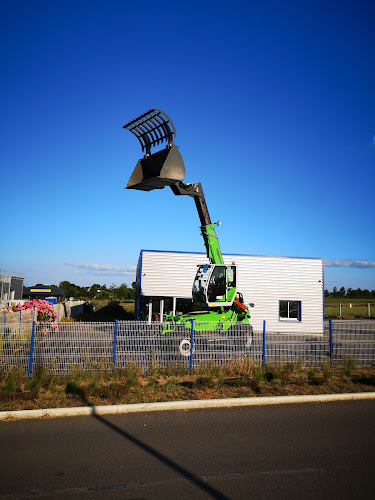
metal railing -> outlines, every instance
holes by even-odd
[[[207,325],[205,331],[198,331],[189,325],[177,325],[173,331],[162,334],[163,324],[132,321],[118,321],[105,323],[71,322],[60,322],[55,329],[48,324],[26,323],[2,324],[0,330],[0,368],[5,370],[18,366],[31,373],[37,366],[46,365],[58,373],[69,373],[75,370],[93,371],[123,368],[133,361],[147,371],[153,366],[167,366],[171,364],[185,365],[191,369],[207,364],[221,365],[246,356],[260,363],[273,363],[300,362],[306,365],[317,365],[327,362],[338,364],[348,356],[354,359],[359,366],[367,366],[375,364],[375,321],[355,322],[331,321],[323,334],[301,333],[277,333],[267,331],[265,321],[263,331],[252,332],[248,325],[239,325],[233,330],[227,332],[209,329],[212,325]]]

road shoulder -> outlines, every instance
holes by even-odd
[[[141,412],[162,411],[181,410],[249,406],[273,405],[280,404],[313,403],[321,403],[325,402],[354,400],[375,399],[375,392],[364,392],[360,393],[332,394],[285,396],[259,397],[216,399],[177,401],[147,403],[112,405],[42,409],[10,411],[4,411],[0,412],[0,421],[42,418],[52,418],[68,416],[79,416],[134,413]]]

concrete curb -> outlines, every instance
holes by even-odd
[[[281,404],[322,402],[375,399],[375,392],[367,392],[365,393],[329,394],[315,395],[281,396],[217,399],[162,402],[133,404],[109,405],[86,407],[58,408],[49,409],[6,411],[0,412],[0,421],[11,419],[19,420],[23,419],[48,418],[71,416],[81,416],[114,414],[174,410],[185,410],[211,408],[254,406]]]

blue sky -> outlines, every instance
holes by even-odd
[[[121,126],[152,107],[163,109],[172,119],[177,129],[176,141],[186,165],[186,182],[202,182],[212,220],[222,220],[218,233],[223,253],[315,257],[326,259],[325,287],[375,288],[374,174],[375,154],[375,4],[371,1],[263,1],[202,2],[52,1],[2,1],[1,5],[1,124],[2,218],[0,244],[0,268],[25,274],[25,284],[46,283],[57,284],[64,279],[80,285],[132,283],[140,249],[203,251],[198,218],[192,198],[174,196],[169,189],[147,192],[123,190],[136,163],[142,155],[138,140]]]

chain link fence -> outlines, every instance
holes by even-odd
[[[17,366],[29,371],[29,375],[38,366],[42,365],[48,366],[57,373],[66,374],[78,370],[90,371],[105,370],[112,371],[125,367],[130,363],[135,363],[147,371],[153,366],[165,367],[171,364],[185,365],[191,369],[207,364],[222,365],[245,356],[261,363],[273,362],[277,363],[300,362],[306,365],[318,365],[328,361],[337,365],[347,356],[354,358],[359,366],[367,366],[375,364],[375,321],[359,322],[329,322],[323,334],[299,333],[278,333],[268,332],[264,323],[263,331],[253,331],[249,325],[239,324],[227,331],[214,330],[214,325],[206,325],[206,330],[200,331],[191,328],[190,324],[173,326],[174,329],[163,334],[163,324],[132,321],[117,321],[109,323],[61,322],[54,329],[50,325],[33,323],[5,324],[1,325],[0,354],[0,368],[6,370]]]

